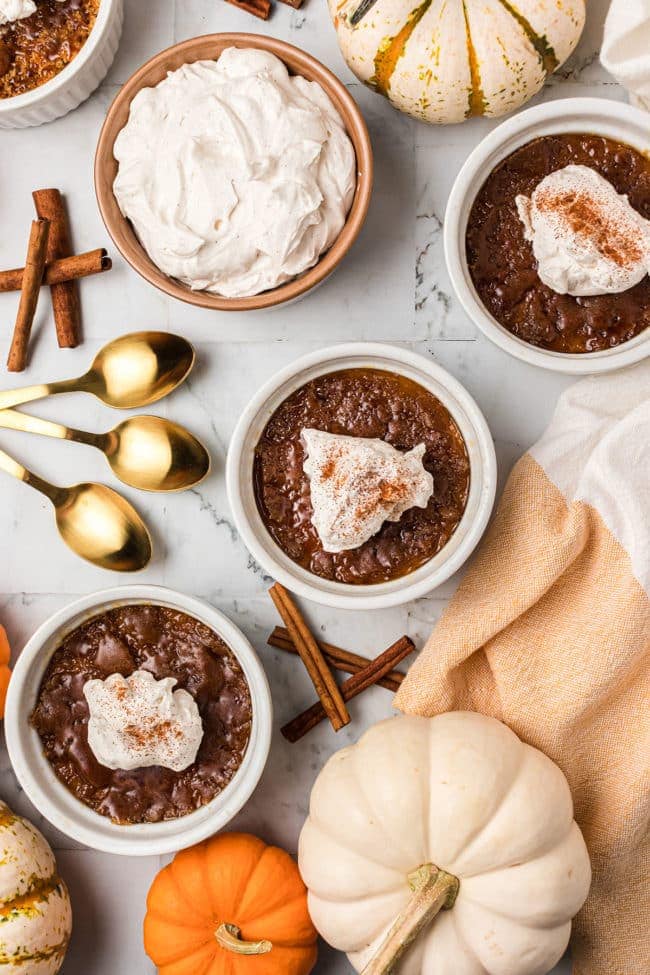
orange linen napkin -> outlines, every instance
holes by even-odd
[[[561,398],[552,423],[540,442],[518,462],[510,477],[491,526],[457,592],[396,697],[396,706],[404,712],[429,715],[453,709],[470,709],[499,717],[524,739],[554,759],[567,775],[575,801],[575,816],[584,833],[592,860],[593,882],[588,901],[575,921],[572,945],[575,975],[649,975],[650,967],[650,361],[611,376],[590,378],[574,385]]]

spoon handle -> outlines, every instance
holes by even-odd
[[[10,475],[25,483],[46,496],[55,504],[61,493],[61,489],[44,480],[26,468],[5,452],[0,449],[0,468]]]
[[[0,391],[0,410],[12,407],[63,392],[85,391],[85,377],[75,379],[65,380],[51,383]]]
[[[59,439],[83,443],[95,447],[98,439],[96,435],[70,428],[61,424],[23,413],[17,410],[0,410],[0,427],[44,436]]]

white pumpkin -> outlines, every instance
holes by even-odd
[[[0,975],[56,975],[62,964],[71,933],[72,922],[71,907],[67,888],[58,876],[55,859],[49,846],[38,830],[26,820],[12,813],[4,802],[0,802]]]
[[[539,750],[525,744],[501,722],[475,713],[453,712],[431,718],[397,717],[372,727],[358,743],[335,754],[320,773],[312,792],[309,817],[300,837],[299,865],[309,892],[309,909],[316,928],[332,946],[347,953],[354,968],[372,975],[394,971],[404,975],[543,975],[557,963],[568,945],[572,919],[586,898],[592,875],[583,836],[574,820],[571,795],[563,772]]]
[[[500,116],[521,106],[541,89],[547,75],[561,65],[576,47],[585,22],[585,0],[394,0],[329,0],[330,11],[337,31],[339,43],[347,63],[358,78],[384,95],[400,110],[431,123],[456,123],[475,115]]]

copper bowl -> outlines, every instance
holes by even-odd
[[[336,268],[351,247],[363,225],[369,205],[373,180],[372,148],[366,124],[356,103],[342,83],[318,61],[298,48],[270,37],[245,33],[220,33],[187,40],[158,54],[137,71],[121,89],[109,110],[101,131],[95,158],[95,189],[100,210],[107,229],[120,253],[135,271],[160,290],[171,296],[200,307],[224,311],[248,311],[273,307],[298,299],[326,279]],[[118,167],[112,151],[118,134],[127,122],[132,99],[143,88],[157,85],[169,72],[194,61],[217,58],[226,47],[260,48],[273,53],[286,64],[290,72],[319,83],[327,93],[340,113],[356,153],[357,163],[357,183],[353,202],[345,224],[337,240],[315,265],[298,277],[275,288],[250,297],[230,298],[204,291],[193,291],[182,283],[164,274],[151,260],[138,239],[130,222],[122,214],[112,190]]]

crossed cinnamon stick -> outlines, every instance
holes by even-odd
[[[26,367],[28,344],[42,284],[49,285],[59,347],[74,348],[80,343],[80,303],[77,282],[79,278],[109,270],[113,264],[103,248],[78,255],[73,254],[68,216],[61,193],[56,189],[50,188],[36,191],[32,194],[39,219],[33,223],[25,267],[0,272],[0,292],[21,290],[21,297],[7,365],[10,372],[22,371]]]
[[[411,639],[404,635],[373,661],[329,644],[317,641],[311,633],[300,611],[285,589],[276,582],[269,592],[287,628],[276,628],[268,639],[269,645],[298,654],[304,662],[320,700],[280,729],[289,742],[297,742],[328,716],[336,732],[351,721],[345,704],[378,682],[395,691],[405,676],[394,667],[416,649]],[[329,668],[329,664],[352,675],[338,688]]]

